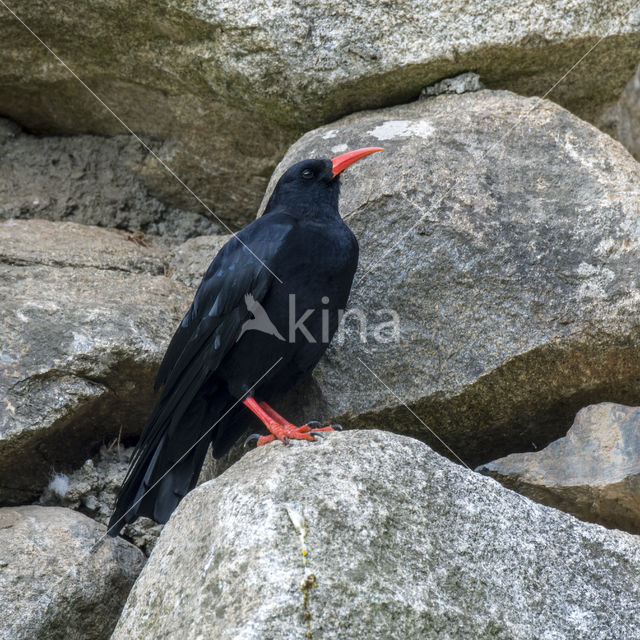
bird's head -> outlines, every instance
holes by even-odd
[[[292,165],[280,178],[270,198],[265,211],[265,215],[281,205],[293,208],[299,215],[320,214],[327,212],[337,212],[340,186],[339,176],[343,170],[358,160],[383,149],[375,147],[369,147],[348,152],[331,159],[307,159]]]

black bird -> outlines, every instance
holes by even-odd
[[[314,433],[322,430],[306,425],[296,428],[265,403],[273,394],[287,390],[314,368],[334,335],[348,298],[358,259],[358,241],[339,215],[339,174],[349,165],[381,148],[366,148],[346,153],[332,159],[309,159],[293,165],[280,178],[262,216],[248,225],[226,243],[208,268],[191,305],[169,345],[156,378],[155,389],[160,391],[156,406],[141,435],[109,524],[108,534],[115,537],[124,525],[144,515],[160,523],[166,522],[179,502],[195,485],[210,443],[214,457],[223,456],[247,428],[248,409],[262,421],[272,435],[257,438],[260,446],[277,438],[285,443],[290,439],[314,440]]]

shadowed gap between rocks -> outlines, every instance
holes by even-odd
[[[122,360],[104,376],[97,379],[89,379],[70,373],[59,371],[49,371],[44,375],[28,379],[24,392],[29,393],[29,386],[45,384],[49,380],[64,377],[88,383],[95,395],[88,393],[76,400],[81,404],[77,408],[70,407],[67,413],[52,425],[45,428],[24,431],[5,443],[0,449],[0,506],[10,506],[28,503],[36,499],[51,479],[53,473],[69,472],[81,466],[83,462],[95,454],[101,445],[119,441],[124,444],[137,437],[153,406],[154,398],[152,382],[156,369],[145,363]],[[31,462],[27,468],[24,464],[26,458]]]
[[[635,513],[637,509],[637,504],[628,488],[629,481],[625,480],[602,487],[590,485],[548,488],[540,486],[534,488],[516,478],[505,476],[494,478],[504,486],[534,501],[544,505],[548,505],[570,514],[581,520],[598,524],[610,529],[617,529],[636,535],[640,535],[640,530]]]
[[[561,344],[541,347],[514,358],[496,370],[484,376],[460,394],[447,398],[434,396],[407,403],[409,407],[471,468],[511,453],[541,449],[554,440],[565,435],[579,410],[587,405],[608,401],[631,405],[640,404],[640,346],[620,344],[615,347],[585,344],[566,350]],[[402,425],[398,432],[420,440],[456,463],[460,461],[403,406],[395,406],[356,415],[348,412],[331,418],[349,429],[387,429],[390,424]],[[307,381],[297,390],[301,397],[308,399],[319,391],[312,381]],[[310,417],[300,415],[301,407],[295,403],[292,413],[296,419],[303,420]],[[507,405],[496,398],[509,398],[513,401]],[[381,384],[372,378],[372,385]]]

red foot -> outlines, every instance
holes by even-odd
[[[262,436],[257,440],[257,446],[262,446],[277,439],[286,444],[290,439],[316,441],[312,432],[334,431],[333,427],[324,427],[318,428],[312,427],[307,424],[298,427],[292,424],[274,410],[265,402],[257,403],[254,398],[248,397],[243,402],[265,425],[272,435]]]

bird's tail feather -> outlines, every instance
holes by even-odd
[[[165,523],[182,498],[195,486],[215,429],[205,435],[207,431],[226,410],[227,399],[198,394],[174,428],[154,429],[155,433],[164,432],[160,438],[152,438],[150,444],[140,441],[131,466],[120,491],[114,511],[108,526],[108,534],[115,537],[125,525],[141,516],[146,516],[160,523]]]

